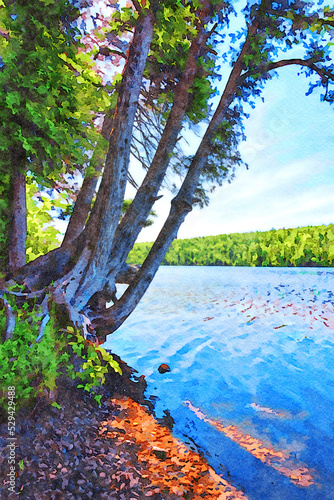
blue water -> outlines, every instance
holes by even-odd
[[[167,408],[175,421],[173,432],[195,450],[202,452],[215,471],[254,500],[334,499],[334,275],[334,269],[205,267],[161,267],[149,290],[136,310],[119,330],[109,338],[106,346],[114,351],[146,378],[148,384],[147,395],[152,395],[156,402],[156,413],[160,417]],[[211,421],[218,421],[225,426],[232,425],[276,450],[284,450],[290,461],[300,467],[306,467],[314,479],[314,484],[302,487],[276,469],[265,464],[208,422],[203,420],[187,406],[187,400]],[[161,363],[166,363],[172,368],[170,373],[160,374],[157,369]]]

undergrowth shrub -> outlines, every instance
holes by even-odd
[[[105,349],[87,342],[72,326],[60,327],[57,315],[54,310],[50,314],[50,318],[45,327],[44,335],[38,340],[41,321],[41,312],[39,307],[30,307],[24,304],[19,309],[11,297],[10,302],[16,318],[14,331],[11,339],[4,340],[0,345],[0,407],[5,408],[7,395],[7,388],[14,386],[16,395],[16,409],[26,406],[32,408],[40,397],[52,400],[52,395],[57,387],[57,380],[60,375],[70,377],[78,387],[91,392],[95,400],[100,404],[101,395],[96,394],[96,390],[105,382],[105,375],[111,370],[122,374],[119,364],[113,358]],[[0,336],[4,338],[6,323],[5,310],[0,310]],[[59,406],[56,402],[52,402],[53,406]]]
[[[83,336],[79,332],[75,332],[72,327],[67,327],[68,336],[66,337],[70,340],[67,344],[71,347],[74,354],[83,361],[82,368],[78,371],[67,370],[67,374],[72,378],[78,378],[83,382],[77,385],[78,388],[82,388],[86,391],[92,392],[96,388],[105,383],[105,376],[111,369],[122,376],[122,371],[117,361],[114,360],[113,356],[100,346],[96,346],[91,343],[86,342]],[[94,398],[98,401],[101,399],[102,395],[95,395]]]

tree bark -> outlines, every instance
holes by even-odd
[[[20,172],[15,172],[12,177],[12,204],[13,206],[11,220],[11,227],[9,237],[9,271],[13,273],[25,265],[26,259],[26,248],[27,226],[26,188],[25,178],[25,174]]]
[[[72,243],[83,231],[90,212],[98,181],[103,167],[103,163],[101,158],[101,162],[95,169],[95,173],[89,177],[85,177],[75,203],[61,247],[66,247]]]

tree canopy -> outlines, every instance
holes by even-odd
[[[1,237],[2,303],[7,318],[4,338],[10,340],[14,330],[15,319],[8,298],[42,308],[40,338],[53,303],[64,309],[75,326],[81,328],[84,336],[96,335],[101,341],[120,326],[136,307],[154,277],[182,223],[194,204],[206,205],[213,186],[233,178],[235,167],[242,162],[237,146],[243,137],[244,102],[255,107],[264,85],[284,66],[295,65],[309,78],[310,91],[321,86],[323,100],[332,101],[334,69],[331,58],[334,10],[312,2],[263,0],[242,2],[210,0],[134,0],[128,2],[104,1],[34,0],[28,4],[22,0],[0,1],[1,109],[2,124],[0,142]],[[141,230],[147,225],[155,203],[159,199],[168,174],[177,180],[169,214],[156,240],[140,268],[128,267],[126,260]],[[182,137],[199,124],[205,129],[196,152],[190,156],[184,153]],[[68,222],[64,239],[57,240],[57,230],[49,225],[58,218]],[[137,184],[132,168],[134,158],[142,165],[146,173],[141,184]],[[136,187],[136,194],[131,203],[124,202],[127,182]],[[116,283],[128,283],[128,287],[120,299],[116,298]]]

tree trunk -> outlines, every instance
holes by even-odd
[[[119,301],[110,308],[94,317],[92,322],[98,333],[103,335],[116,331],[133,311],[147,290],[171,244],[176,237],[178,231],[186,216],[192,209],[194,193],[199,181],[201,170],[205,165],[211,142],[214,137],[215,132],[226,116],[226,112],[235,98],[243,65],[243,60],[248,50],[251,36],[256,30],[255,26],[250,28],[248,35],[237,60],[232,70],[228,81],[218,106],[198,149],[180,189],[176,197],[172,200],[170,212],[166,221],[143,264],[132,282]]]
[[[175,89],[173,104],[160,141],[149,169],[134,199],[116,230],[111,253],[108,260],[108,276],[109,288],[113,288],[118,271],[124,264],[128,254],[132,248],[153,206],[169,165],[171,154],[175,147],[179,134],[182,129],[184,119],[189,100],[189,90],[192,85],[197,69],[197,62],[200,52],[208,37],[205,26],[210,19],[210,0],[205,0],[203,4],[199,17],[197,25],[198,32],[190,47],[187,62],[181,78]]]
[[[101,183],[94,206],[83,233],[86,244],[77,262],[72,270],[59,285],[56,295],[69,305],[81,311],[92,296],[103,289],[106,281],[108,258],[111,252],[113,238],[120,218],[128,174],[131,140],[134,122],[144,71],[152,37],[155,14],[151,11],[145,11],[145,16],[138,19],[132,43],[124,70],[111,132],[109,140],[109,147]]]
[[[13,206],[11,220],[11,227],[9,237],[9,271],[13,273],[25,265],[26,259],[26,248],[27,226],[26,188],[25,177],[25,173],[15,172],[12,176],[12,204]]]
[[[62,244],[62,248],[71,244],[83,232],[89,215],[99,179],[105,162],[105,151],[98,144],[93,153],[90,165],[95,164],[95,173],[92,175],[86,175],[81,188],[78,194]],[[111,133],[115,109],[109,109],[104,118],[101,132],[101,136],[108,141]]]

